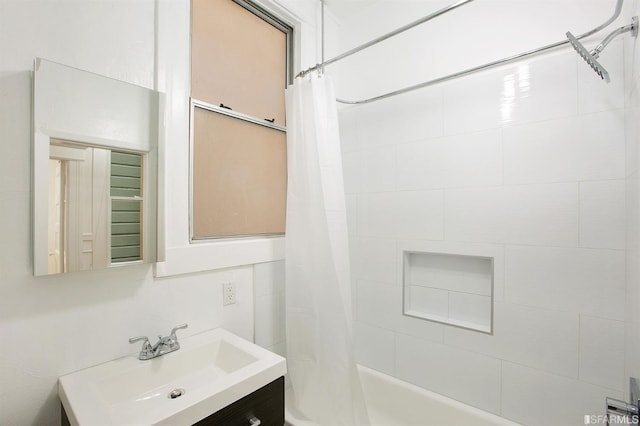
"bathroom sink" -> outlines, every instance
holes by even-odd
[[[63,376],[59,380],[59,395],[71,424],[151,424],[158,425],[193,424],[271,382],[286,373],[285,359],[222,329],[217,329],[180,340],[180,350],[150,360],[140,361],[134,354]]]

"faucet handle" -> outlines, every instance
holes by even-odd
[[[135,343],[139,341],[144,341],[143,346],[147,345],[145,344],[150,344],[150,343],[147,336],[140,336],[136,337],[133,337],[129,339],[129,343],[131,344]]]
[[[172,350],[176,350],[180,348],[180,343],[179,345],[178,339],[176,335],[176,331],[180,329],[184,329],[188,327],[188,325],[187,324],[183,324],[173,328],[170,333],[170,335],[163,339],[163,340],[168,347]]]
[[[188,328],[188,324],[184,323],[186,324],[179,325],[175,327],[172,329],[170,334],[171,336],[175,336],[177,330],[181,329],[185,329]]]
[[[141,360],[149,359],[149,355],[153,353],[153,348],[149,341],[147,336],[140,336],[134,337],[129,339],[129,343],[131,344],[135,343],[139,341],[144,341],[139,354],[138,357]]]

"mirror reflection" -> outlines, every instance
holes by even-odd
[[[33,251],[34,275],[46,275],[157,261],[157,153],[159,128],[160,96],[156,91],[37,58],[35,69],[34,102],[33,187]]]
[[[116,263],[139,262],[143,260],[141,216],[143,201],[143,155],[139,153],[118,151],[80,145],[54,139],[50,143],[48,211],[48,273],[52,274],[104,268]]]

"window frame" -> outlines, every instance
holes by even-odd
[[[194,117],[195,108],[199,108],[211,112],[227,116],[247,122],[280,131],[286,134],[286,127],[282,126],[235,111],[226,109],[221,107],[192,99],[190,100],[189,137],[189,171],[189,240],[191,244],[204,243],[213,241],[232,240],[254,238],[270,238],[283,237],[285,232],[277,233],[245,234],[217,236],[194,237],[194,184],[193,180],[194,176]]]
[[[260,239],[283,238],[286,233],[245,234],[229,236],[218,236],[194,237],[194,117],[195,108],[200,108],[205,110],[266,127],[286,133],[288,128],[260,118],[208,103],[189,96],[189,220],[189,244],[204,244],[208,243],[250,239]],[[285,87],[292,83],[294,78],[293,69],[294,27],[288,24],[260,6],[248,0],[231,0],[235,3],[284,33],[286,37],[286,62]],[[193,32],[193,3],[191,0],[190,15],[190,27]],[[189,43],[191,53],[191,33]],[[192,61],[190,55],[190,71]]]
[[[237,4],[243,7],[252,13],[280,30],[286,34],[287,51],[286,52],[286,66],[287,72],[285,78],[285,87],[293,82],[294,78],[293,71],[293,27],[258,5],[248,0],[232,0]]]

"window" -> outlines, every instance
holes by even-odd
[[[213,238],[282,234],[285,228],[286,180],[286,140],[284,91],[291,76],[290,63],[291,28],[251,3],[238,0],[192,0],[191,71],[191,236],[193,240]]]

